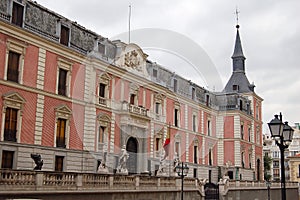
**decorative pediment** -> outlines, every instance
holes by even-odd
[[[118,48],[119,48],[118,54],[116,60],[116,65],[125,69],[131,72],[144,77],[145,78],[149,79],[150,77],[146,69],[146,60],[148,56],[148,55],[144,53],[140,47],[133,43],[127,44],[121,43],[123,44],[120,44]]]
[[[99,77],[100,79],[105,80],[111,80],[111,76],[106,72],[104,72],[100,74]]]
[[[180,102],[177,100],[175,100],[174,103],[174,107],[176,108],[180,108]]]
[[[13,93],[7,93],[3,95],[3,99],[6,101],[10,101],[23,104],[27,101],[22,97],[22,96],[15,92],[11,92]]]
[[[165,95],[164,95],[160,93],[155,93],[154,95],[154,99],[157,101],[163,101],[165,99]]]
[[[111,119],[109,115],[108,117],[108,115],[104,113],[100,113],[97,117],[98,120],[100,121],[107,122],[111,122]]]
[[[164,133],[164,127],[160,127],[155,130],[155,134],[156,138],[162,138],[162,137]]]
[[[98,77],[99,82],[104,84],[109,85],[109,81],[111,80],[111,76],[106,72],[103,72],[99,74]]]
[[[55,108],[55,109],[57,116],[58,117],[69,118],[72,114],[72,112],[70,108],[69,108],[65,105],[61,105]]]
[[[139,85],[138,85],[135,83],[130,83],[130,93],[132,94],[136,94],[139,90]]]

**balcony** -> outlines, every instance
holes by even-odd
[[[141,116],[147,117],[147,111],[149,111],[145,108],[141,106],[137,106],[129,103],[125,101],[122,104],[122,110],[124,111],[128,111],[130,113],[135,114]]]
[[[98,97],[98,102],[100,105],[107,106],[107,99],[103,97],[98,96],[100,97]]]

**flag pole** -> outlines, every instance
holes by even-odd
[[[130,43],[130,39],[131,35],[130,37],[131,27],[131,4],[129,4],[129,15],[128,28],[128,44]]]

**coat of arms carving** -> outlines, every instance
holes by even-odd
[[[125,55],[125,66],[129,67],[133,69],[137,69],[136,70],[140,71],[142,70],[140,64],[141,64],[140,60],[140,56],[139,58],[137,51],[136,53],[136,50],[132,50],[134,51],[127,52]]]

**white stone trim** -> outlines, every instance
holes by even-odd
[[[5,63],[4,76],[4,80],[7,80],[7,76],[8,64],[9,52],[11,51],[20,54],[18,71],[19,71],[18,83],[21,84],[23,84],[23,77],[24,63],[24,59],[26,51],[27,45],[24,43],[17,41],[9,39],[7,39],[6,46],[7,46],[6,50]]]
[[[66,121],[65,138],[65,144],[66,148],[69,148],[70,136],[70,121],[72,114],[71,109],[64,105],[63,105],[56,108],[55,107],[55,112],[56,116],[55,119],[54,142],[54,147],[56,147],[56,141],[57,129],[57,125],[58,119],[65,119]]]
[[[39,48],[38,61],[37,78],[37,88],[43,90],[44,88],[45,69],[46,55],[46,50],[42,48]]]
[[[34,144],[39,145],[43,144],[42,143],[42,132],[43,128],[44,110],[44,95],[38,94],[37,97],[36,118],[35,119],[35,127],[34,140]]]

